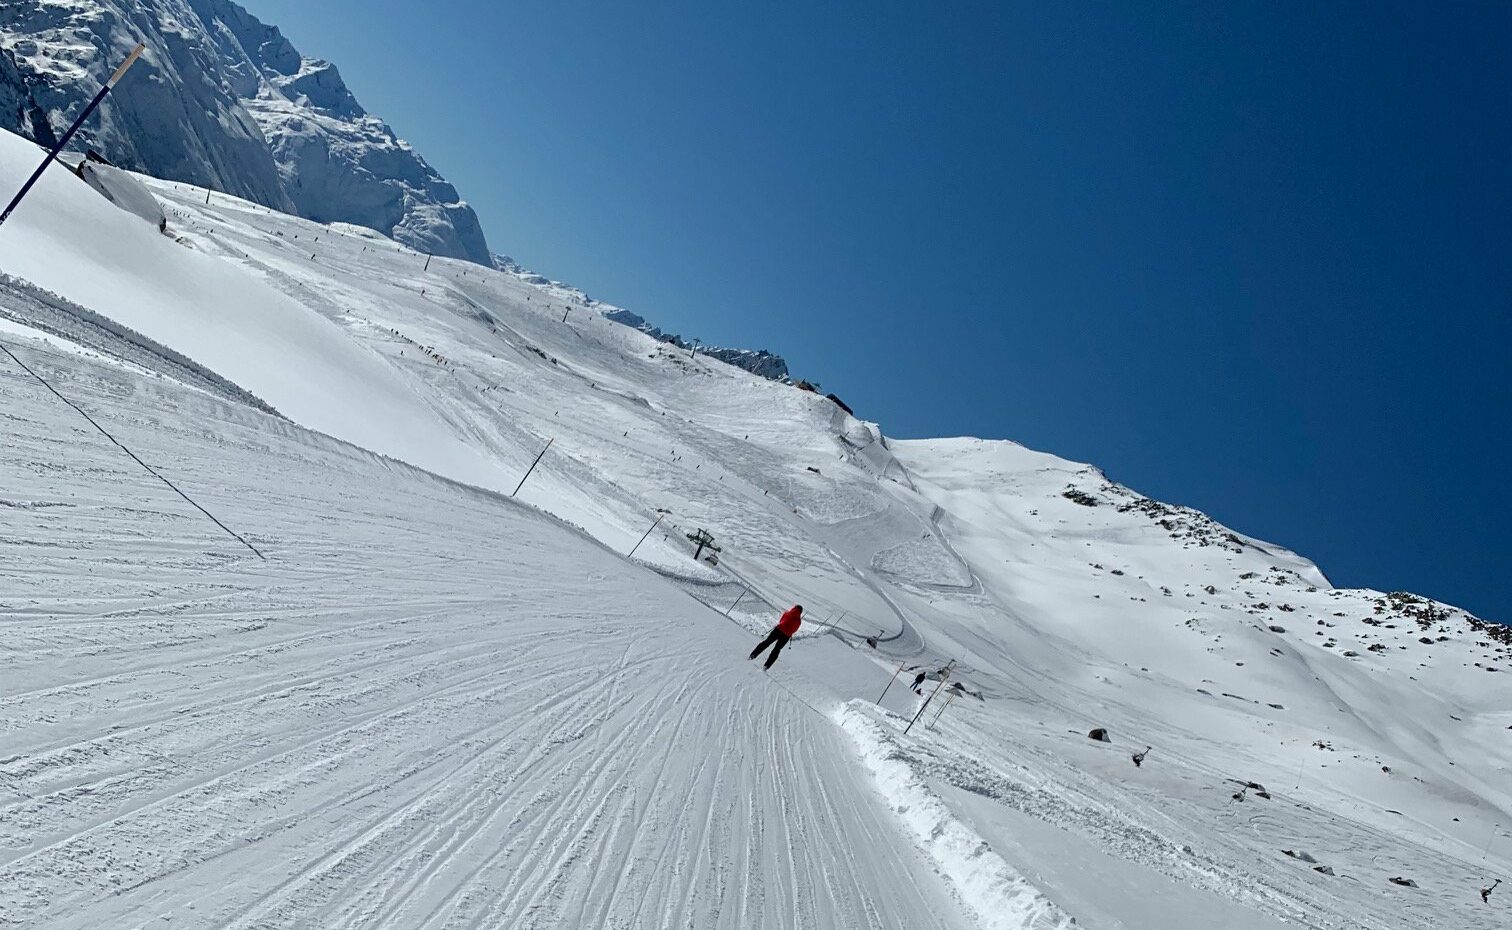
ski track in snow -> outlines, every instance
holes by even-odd
[[[0,368],[8,441],[0,453],[8,493],[53,506],[0,513],[6,647],[1,653],[0,924],[37,927],[168,926],[240,927],[960,927],[947,888],[909,848],[824,722],[738,659],[749,643],[734,626],[661,583],[650,584],[597,547],[522,510],[308,433],[265,447],[258,415],[168,383],[130,384],[130,375],[100,363],[81,364],[35,342],[21,347],[37,368],[237,526],[278,552],[268,565],[249,558],[97,436],[76,435],[70,456],[56,456],[57,437],[78,431],[76,417],[11,364]],[[586,595],[561,604],[562,582]]]

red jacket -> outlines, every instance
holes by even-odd
[[[780,632],[789,637],[793,636],[798,630],[801,624],[801,607],[795,606],[790,608],[782,614],[776,628]]]

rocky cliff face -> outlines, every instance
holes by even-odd
[[[0,128],[9,130],[48,146],[55,144],[56,140],[51,131],[45,115],[32,92],[31,83],[19,68],[13,55],[6,49],[0,47]]]
[[[716,358],[768,379],[782,381],[790,375],[785,359],[765,349],[755,350],[716,347],[706,348],[701,349],[703,354]]]
[[[491,255],[475,213],[427,163],[384,122],[363,110],[331,63],[304,58],[275,27],[264,24],[230,0],[11,0],[0,5],[0,44],[11,53],[12,76],[0,60],[0,125],[37,138],[22,90],[51,120],[50,131],[62,132],[137,40],[149,48],[130,76],[80,134],[76,147],[93,147],[121,166],[213,188],[320,221],[343,221],[374,228],[416,249],[491,265]]]
[[[789,369],[783,358],[764,349],[754,350],[708,346],[699,346],[698,350],[701,354],[715,358],[768,379],[782,381],[789,377]],[[666,333],[631,311],[601,305],[600,312],[608,319],[639,330],[661,341],[683,348],[691,349],[694,344],[677,335]]]

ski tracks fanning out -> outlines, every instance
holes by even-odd
[[[265,414],[107,365],[66,359],[37,342],[23,348],[83,404],[194,488],[274,553],[266,566],[224,557],[221,541],[116,460],[114,450],[82,433],[60,457],[55,436],[68,435],[71,413],[12,372],[0,371],[10,439],[0,451],[9,496],[38,506],[0,511],[0,576],[8,642],[0,657],[0,925],[37,928],[166,927],[288,928],[697,927],[955,928],[969,926],[951,891],[904,834],[832,724],[746,662],[747,635],[665,583],[534,514],[282,424]],[[193,403],[195,428],[171,430],[179,406]],[[10,572],[24,551],[28,572]]]

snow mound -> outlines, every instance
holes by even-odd
[[[159,231],[166,230],[166,216],[162,207],[144,184],[135,176],[116,167],[85,159],[76,169],[86,183],[119,208],[140,218]]]
[[[878,723],[868,703],[851,700],[835,711],[835,722],[852,737],[880,792],[972,912],[983,930],[1053,930],[1076,926],[1075,919],[1066,914],[991,849],[990,845],[957,817],[904,760],[904,752],[894,732]]]
[[[370,227],[339,221],[334,221],[327,224],[332,231],[373,241],[387,241],[387,237],[377,230]]]

